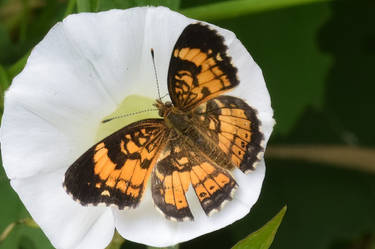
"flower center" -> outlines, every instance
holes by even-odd
[[[143,119],[154,118],[160,118],[157,110],[153,111],[146,111],[152,109],[156,109],[153,105],[155,102],[155,100],[147,97],[136,95],[128,95],[117,108],[116,110],[107,116],[103,117],[103,120],[107,119],[111,119],[110,121],[103,123],[101,122],[97,131],[96,136],[96,142],[98,142],[104,138],[110,135],[114,132],[132,123]],[[113,118],[117,116],[119,118]]]

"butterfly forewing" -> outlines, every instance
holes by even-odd
[[[168,87],[170,96],[173,104],[182,111],[188,111],[199,104],[204,102],[229,90],[239,84],[237,77],[237,69],[231,63],[231,59],[227,54],[227,48],[224,43],[224,38],[206,25],[199,23],[188,25],[184,30],[177,41],[173,49],[168,74]]]
[[[128,207],[136,207],[142,196],[148,178],[167,137],[168,130],[164,125],[163,119],[147,119],[129,125],[123,128],[99,142],[91,148],[78,159],[73,164],[66,172],[64,184],[67,192],[83,205],[92,204],[96,205],[100,203],[111,204],[115,204],[121,209]]]

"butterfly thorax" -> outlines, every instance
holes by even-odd
[[[164,118],[165,125],[171,130],[170,135],[170,139],[176,139],[176,136],[182,138],[190,148],[216,165],[230,170],[234,168],[232,161],[228,157],[208,135],[204,131],[199,128],[199,125],[195,125],[196,123],[195,116],[193,111],[188,113],[184,112],[173,106],[171,102],[164,103],[157,99],[155,105],[159,110],[159,115]]]
[[[158,108],[159,112],[159,116],[164,118],[165,124],[167,127],[171,129],[171,128],[180,127],[180,129],[177,129],[183,131],[188,128],[189,124],[188,116],[185,112],[180,111],[175,107],[174,107],[172,103],[168,101],[164,103],[160,100],[156,100],[154,106]]]

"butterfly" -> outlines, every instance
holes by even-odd
[[[115,132],[93,146],[74,162],[66,171],[63,185],[68,194],[83,205],[103,203],[116,206],[120,209],[134,208],[138,206],[145,191],[146,185],[150,181],[152,197],[155,207],[168,219],[181,221],[194,219],[185,195],[191,185],[204,211],[208,215],[219,210],[227,201],[231,200],[238,185],[231,173],[233,169],[238,168],[245,173],[251,172],[262,156],[264,150],[263,143],[264,137],[260,128],[261,124],[255,109],[249,106],[244,100],[222,94],[238,86],[237,68],[233,65],[223,38],[217,31],[202,23],[196,23],[186,26],[177,41],[172,51],[167,80],[171,102],[163,102],[158,98],[154,104],[159,111],[160,118],[146,119],[132,123]]]

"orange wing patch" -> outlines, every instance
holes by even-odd
[[[129,159],[124,162],[123,166],[116,170],[116,164],[112,162],[108,156],[108,151],[103,142],[96,147],[96,150],[94,156],[94,174],[99,176],[100,180],[104,182],[105,187],[118,190],[130,198],[137,199],[144,189],[145,185],[144,183],[150,174],[150,168],[142,168],[141,165],[144,164],[144,161],[156,156],[156,151],[155,150],[148,152],[141,147],[137,147],[137,150],[131,147],[128,150],[140,155],[140,159]],[[108,192],[108,190],[103,190],[104,194]],[[97,187],[101,188],[101,184]],[[127,151],[122,150],[123,153]],[[136,147],[132,144],[131,146]]]
[[[67,171],[65,177],[64,185],[68,193],[72,194],[73,198],[80,201],[83,205],[91,203],[95,205],[100,203],[111,204],[115,204],[121,209],[128,207],[136,207],[140,200],[144,191],[149,176],[168,135],[168,131],[162,122],[162,119],[150,119],[134,123],[116,132],[103,140],[89,150],[78,159]]]
[[[168,219],[181,221],[186,220],[192,220],[193,216],[191,212],[185,195],[191,183],[189,171],[189,159],[183,153],[180,146],[184,146],[179,139],[177,140],[170,140],[170,141],[161,154],[159,161],[154,169],[151,180],[152,188],[152,194],[155,205]]]
[[[190,110],[198,105],[227,91],[239,84],[236,74],[237,70],[231,63],[231,58],[226,55],[227,48],[222,37],[208,27],[201,24],[193,24],[186,27],[177,42],[173,50],[168,75],[168,87],[172,102],[176,107],[185,112]]]
[[[201,157],[199,158],[195,157],[191,160],[196,163],[192,168],[190,172],[191,180],[194,189],[203,209],[207,215],[210,215],[216,211],[220,210],[227,201],[231,200],[236,189],[237,185],[230,173],[224,169],[217,167],[210,163],[206,161]]]
[[[193,72],[189,70],[183,69],[176,72],[173,79],[174,85],[173,91],[175,96],[177,96],[178,104],[179,108],[183,110],[187,110],[220,94],[233,88],[231,81],[227,74],[220,69],[217,58],[221,58],[219,53],[215,55],[212,50],[204,52],[197,48],[182,48],[181,50],[177,49],[174,50],[174,57],[177,59],[189,62],[199,69]]]
[[[195,111],[196,116],[195,121],[197,123],[196,128],[201,130],[202,133],[207,133],[209,138],[213,140],[213,144],[217,144],[220,149],[230,158],[234,166],[239,167],[242,171],[246,173],[254,169],[256,164],[260,159],[263,152],[263,135],[260,130],[260,123],[256,111],[246,104],[243,100],[229,96],[219,96],[199,106]]]

